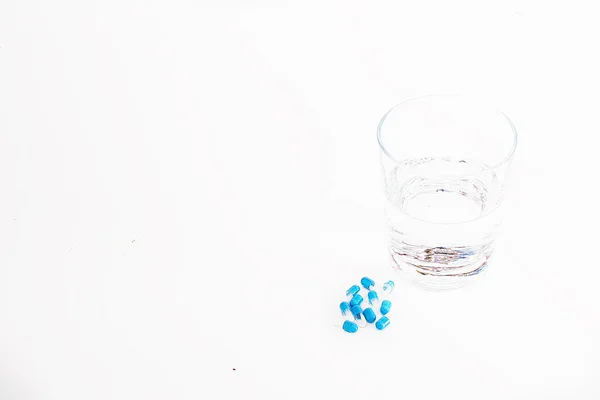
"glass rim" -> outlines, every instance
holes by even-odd
[[[413,101],[432,98],[454,97],[454,98],[473,101],[483,104],[501,115],[508,123],[512,132],[512,136],[513,140],[511,148],[507,155],[499,162],[493,165],[484,168],[476,173],[469,174],[469,176],[478,175],[497,168],[505,164],[510,161],[516,150],[518,139],[517,131],[513,123],[510,119],[504,112],[497,108],[480,99],[462,95],[454,94],[432,94],[410,98],[392,107],[384,114],[379,123],[377,129],[377,139],[381,151],[397,164],[401,163],[387,150],[383,143],[381,135],[382,128],[387,118],[391,113],[400,109]]]

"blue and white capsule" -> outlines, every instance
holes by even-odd
[[[381,304],[380,308],[380,312],[382,315],[386,315],[390,312],[392,305],[391,301],[387,300],[384,300]]]
[[[393,291],[395,287],[395,283],[393,281],[389,280],[383,284],[382,291],[383,289],[384,294],[389,295]]]
[[[379,300],[377,292],[373,290],[372,290],[368,292],[368,300],[369,304],[373,306],[375,309],[379,308]]]
[[[360,305],[354,305],[351,310],[353,315],[354,315],[355,323],[361,328],[366,327],[367,323],[363,315],[362,314],[363,311]]]
[[[341,316],[346,319],[348,320],[352,320],[355,318],[354,317],[351,311],[351,307],[348,302],[341,302],[339,307],[341,312]]]
[[[349,298],[351,298],[358,293],[359,293],[360,289],[360,286],[356,285],[352,285],[346,292],[346,296]]]
[[[364,300],[362,296],[359,294],[355,294],[351,300],[349,304],[352,307],[356,305],[360,305],[363,301]]]
[[[368,323],[372,323],[375,322],[376,318],[376,315],[373,309],[369,307],[370,308],[366,308],[363,312],[363,315],[365,319]]]
[[[388,317],[384,316],[377,321],[375,325],[378,330],[382,330],[386,328],[390,323],[390,321]]]
[[[349,333],[353,333],[357,332],[358,328],[358,325],[354,322],[350,321],[346,320],[342,326],[342,328],[343,330]]]
[[[365,289],[369,290],[373,287],[375,286],[375,282],[371,279],[367,277],[364,277],[361,279],[361,283]]]

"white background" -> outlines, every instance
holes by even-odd
[[[1,0],[0,13],[0,400],[10,400],[394,398],[400,399],[600,399],[600,347],[597,163],[600,97],[598,45],[600,29],[593,3],[525,1],[301,1],[64,1]],[[344,289],[364,275],[389,279],[378,154],[375,131],[379,118],[394,104],[420,94],[458,92],[489,99],[513,119],[520,136],[506,208],[507,217],[494,261],[479,284],[452,293],[429,293],[404,285],[397,288],[392,325],[384,332],[369,330],[351,336],[330,326]]]

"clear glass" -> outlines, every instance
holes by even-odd
[[[389,236],[389,249],[392,267],[426,288],[443,289],[459,287],[470,281],[487,267],[501,219],[502,204],[509,165],[517,145],[517,134],[512,122],[500,111],[477,100],[453,95],[440,95],[416,98],[405,102],[391,109],[381,120],[378,127],[378,137],[385,183],[387,229]]]

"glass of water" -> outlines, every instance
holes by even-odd
[[[387,229],[389,236],[389,249],[392,267],[402,272],[418,284],[431,289],[450,289],[464,285],[485,269],[492,254],[501,216],[505,185],[510,162],[516,148],[517,134],[512,122],[500,111],[474,99],[451,95],[421,97],[409,100],[391,109],[381,120],[378,127],[378,137],[385,183]]]

